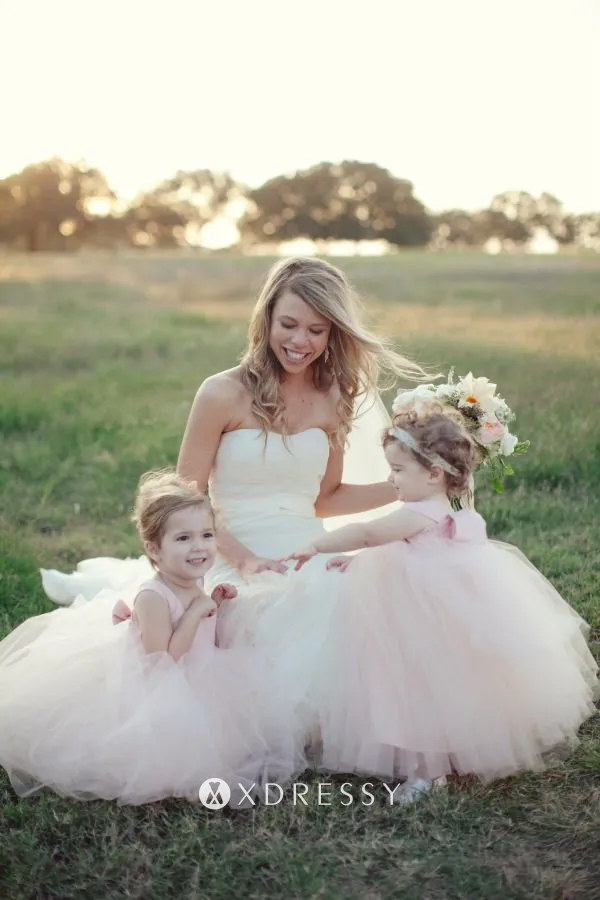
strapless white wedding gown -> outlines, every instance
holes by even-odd
[[[312,428],[289,436],[253,429],[241,429],[222,435],[209,485],[210,499],[229,532],[255,554],[276,559],[302,548],[327,530],[351,521],[370,519],[387,513],[398,503],[361,514],[322,520],[315,515],[315,503],[329,458],[329,438],[321,428]],[[324,636],[338,603],[327,603],[333,576],[325,570],[326,556],[315,557],[298,573],[290,566],[286,575],[267,571],[244,580],[235,568],[219,556],[204,580],[207,591],[225,581],[238,587],[238,598],[220,604],[217,626],[219,646],[232,649],[255,648],[264,662],[278,665],[278,648],[291,627],[285,612],[291,592],[306,612],[302,623],[302,609],[295,610],[293,627],[299,638],[298,653],[289,662],[284,683],[277,684],[277,698],[263,697],[267,718],[274,719],[283,699],[285,708],[298,713],[282,717],[281,727],[284,743],[295,743],[300,757],[304,742],[314,736],[319,725],[313,708],[302,708],[305,684],[322,653]],[[92,601],[108,589],[132,598],[137,585],[153,576],[147,557],[136,559],[97,558],[82,561],[70,575],[53,570],[41,570],[46,594],[58,604],[80,606],[83,600]],[[352,434],[352,452],[346,455],[343,474],[345,483],[367,483],[383,481],[387,476],[387,463],[377,441],[386,422],[386,412],[379,402],[355,423]],[[270,608],[276,610],[266,629],[261,627],[261,619]],[[312,602],[303,606],[307,591]]]
[[[242,429],[222,434],[209,484],[211,501],[230,533],[257,555],[277,559],[299,549],[324,532],[348,522],[382,515],[398,504],[354,516],[320,519],[316,515],[314,506],[328,461],[329,443],[327,434],[320,428],[312,428],[286,437],[274,432],[265,433],[259,429]],[[244,581],[235,568],[218,556],[205,581],[207,589],[225,581],[238,586],[239,598],[224,605],[220,613],[219,634],[226,634],[228,643],[247,642],[253,631],[253,623],[263,606],[271,602],[288,587],[288,580],[302,575],[304,580],[312,569],[324,570],[324,556],[310,562],[300,574],[289,570],[285,576],[269,572]],[[135,559],[95,558],[81,561],[74,572],[68,574],[52,570],[42,570],[43,587],[51,600],[62,605],[70,605],[76,598],[91,600],[104,588],[127,592],[137,583],[152,577],[153,572],[146,556]],[[388,472],[383,452],[375,443],[387,419],[383,405],[378,401],[356,420],[351,436],[351,452],[346,454],[343,480],[351,484],[384,481]]]
[[[275,433],[251,429],[232,432],[223,435],[210,483],[210,493],[213,503],[232,534],[255,554],[278,560],[317,539],[324,531],[324,521],[316,517],[314,505],[327,464],[329,452],[328,436],[317,427],[284,438]],[[291,567],[286,576],[270,572],[254,576],[245,581],[228,562],[218,557],[206,580],[209,587],[223,581],[235,584],[238,589],[238,598],[221,606],[219,621],[219,639],[228,646],[252,642],[261,613],[289,587],[289,581],[298,577]],[[310,564],[323,569],[323,558]],[[308,568],[301,576],[307,578]]]
[[[323,520],[316,517],[314,506],[327,465],[329,453],[328,437],[322,429],[312,428],[287,437],[271,432],[266,434],[258,429],[246,429],[225,433],[222,437],[209,487],[212,502],[231,534],[257,555],[277,559],[316,539],[324,530]],[[239,575],[223,560],[218,559],[210,572],[211,583],[226,580],[240,584]]]

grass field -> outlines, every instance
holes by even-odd
[[[313,798],[307,808],[290,804],[217,814],[176,800],[134,810],[105,803],[77,804],[49,795],[26,801],[16,799],[3,773],[0,777],[0,899],[55,898],[346,898],[422,900],[598,900],[600,896],[600,721],[587,723],[576,754],[545,772],[483,787],[466,780],[410,809],[387,806],[382,791],[373,806],[317,806],[316,779],[308,776]],[[0,259],[0,637],[28,616],[53,608],[41,590],[38,567],[68,568],[85,556],[140,554],[128,515],[137,479],[145,469],[175,462],[181,434],[196,387],[208,373],[232,365],[243,346],[249,311],[269,261],[263,259],[109,256]],[[387,259],[342,261],[365,300],[367,317],[408,353],[434,369],[451,366],[491,377],[518,413],[518,434],[533,444],[501,498],[482,486],[476,502],[488,521],[491,536],[516,543],[592,624],[592,646],[600,658],[600,258],[485,257],[480,255],[408,253]]]

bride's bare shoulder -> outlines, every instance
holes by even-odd
[[[208,417],[211,421],[220,423],[222,430],[226,431],[239,426],[251,405],[251,398],[246,388],[241,381],[240,371],[237,367],[208,376],[198,388],[193,405],[193,412],[196,417],[204,420]]]
[[[233,403],[240,402],[247,399],[248,393],[241,380],[240,370],[239,366],[231,369],[216,373],[206,378],[199,387],[198,394],[208,399],[228,403]]]

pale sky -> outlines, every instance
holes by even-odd
[[[512,188],[555,193],[574,212],[600,208],[600,0],[232,0],[0,0],[0,95],[1,99],[0,178],[31,162],[57,154],[74,161],[83,158],[102,169],[115,189],[129,196],[182,168],[226,169],[254,186],[269,177],[327,160],[357,159],[375,162],[414,182],[416,195],[432,209],[485,206],[496,192]]]

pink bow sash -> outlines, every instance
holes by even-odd
[[[461,542],[482,543],[486,542],[487,538],[486,525],[484,520],[479,514],[472,511],[464,509],[448,514],[440,523],[444,537]]]
[[[132,615],[132,611],[125,603],[122,599],[118,599],[112,611],[112,621],[113,625],[116,625],[131,619]]]

